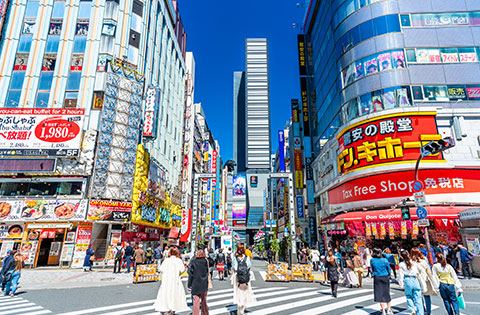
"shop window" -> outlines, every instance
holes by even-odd
[[[422,100],[424,99],[423,94],[423,90],[421,86],[412,86],[413,98],[415,100],[423,101]]]
[[[423,88],[424,96],[424,100],[433,101],[449,101],[449,99],[447,93],[447,87],[445,86],[424,86]]]

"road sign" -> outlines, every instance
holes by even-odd
[[[428,227],[430,225],[429,220],[430,219],[421,219],[423,220],[418,220],[417,222],[419,227]]]
[[[418,207],[422,207],[427,205],[425,195],[425,194],[423,191],[421,192],[414,193],[414,198],[415,206]]]
[[[202,239],[201,235],[198,235],[197,238],[198,242],[199,241]]]
[[[424,187],[424,185],[422,181],[418,180],[413,183],[413,190],[417,191],[418,192],[422,191]]]
[[[417,217],[420,219],[425,219],[427,217],[428,213],[426,209],[427,208],[422,207],[418,207],[416,211]]]

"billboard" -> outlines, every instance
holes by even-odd
[[[246,179],[245,175],[242,175],[238,174],[240,175],[234,175],[233,178],[233,184],[232,188],[233,192],[233,197],[242,197],[246,196]]]
[[[148,175],[147,193],[164,201],[165,197],[165,190],[166,192],[165,183],[165,171],[163,170],[155,159],[151,157],[150,159]]]
[[[348,127],[339,133],[337,137],[339,145],[339,154],[337,158],[338,173],[343,174],[368,167],[416,161],[420,153],[420,147],[432,141],[441,139],[441,135],[438,134],[435,116],[436,112],[407,112],[395,114],[380,116],[362,121]],[[425,157],[424,160],[432,160],[436,161],[443,160],[442,154]]]
[[[245,220],[246,218],[246,205],[244,204],[233,204],[232,217],[233,220]]]
[[[143,131],[143,136],[145,137],[156,138],[157,131],[158,127],[158,121],[160,97],[160,88],[155,88],[151,87],[146,90],[146,98],[144,102],[145,106],[144,120]]]
[[[279,171],[281,172],[285,172],[285,156],[284,158],[285,145],[284,130],[279,130],[278,133],[278,137],[279,145],[278,149],[279,151],[278,156],[279,156],[278,160],[279,166]]]
[[[87,209],[87,200],[78,200],[28,199],[23,200],[9,199],[0,199],[0,222],[6,222],[13,221],[17,222],[22,221],[78,221],[85,220]]]
[[[122,222],[129,221],[132,208],[132,202],[121,202],[101,200],[90,200],[88,215],[88,220],[96,220],[117,221]]]
[[[82,137],[84,117],[84,109],[51,109],[29,108],[0,108],[0,155],[19,156],[78,156]]]
[[[305,35],[301,34],[300,34],[298,35],[297,36],[298,52],[299,64],[299,71],[300,75],[307,75],[306,60],[305,41]]]

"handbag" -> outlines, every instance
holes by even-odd
[[[208,273],[208,286],[207,289],[209,290],[213,289],[213,285],[211,277],[211,275],[212,274]],[[209,264],[208,259],[206,259],[207,261],[207,269],[208,267],[207,272],[208,272],[209,268]]]
[[[457,296],[457,302],[460,309],[465,309],[465,303],[464,298],[462,292],[459,292]]]
[[[95,259],[95,256],[93,255],[92,256],[91,255],[89,259],[92,263]]]

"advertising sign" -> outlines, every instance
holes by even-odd
[[[157,131],[158,125],[158,117],[160,98],[160,88],[155,88],[151,87],[147,89],[146,93],[145,106],[145,111],[143,131],[143,136],[146,137],[156,138]]]
[[[235,220],[242,220],[246,219],[246,205],[244,204],[233,204],[232,208],[232,218]]]
[[[73,261],[71,267],[76,268],[83,266],[84,259],[86,255],[86,252],[90,243],[92,234],[93,223],[89,222],[80,222],[77,229],[77,234],[75,248],[73,256]]]
[[[441,139],[441,135],[438,134],[435,116],[435,112],[414,112],[410,113],[397,114],[377,117],[354,124],[340,132],[337,137],[339,144],[340,153],[337,157],[337,164],[339,173],[342,174],[369,167],[399,163],[403,163],[406,161],[416,161],[420,153],[420,148],[431,141]],[[427,160],[443,160],[442,154],[423,158]]]
[[[300,121],[299,116],[299,100],[297,99],[291,99],[292,118],[292,122],[297,123]]]
[[[300,82],[302,101],[302,112],[303,120],[302,118],[303,124],[303,133],[306,137],[310,136],[309,119],[309,113],[307,85],[307,79],[306,77],[302,77],[300,78]]]
[[[14,241],[6,240],[2,242],[2,245],[0,251],[0,257],[5,257],[7,253],[8,250],[13,250],[14,243],[15,243]]]
[[[467,91],[468,97],[470,100],[480,100],[480,87],[467,87]]]
[[[233,178],[233,197],[242,197],[246,196],[246,179],[245,175],[239,175],[241,174],[237,175],[234,175]]]
[[[90,200],[88,215],[88,220],[94,220],[115,221],[124,222],[129,220],[132,208],[132,202],[123,202],[100,200]]]
[[[368,205],[370,206],[388,204],[394,204],[396,200],[400,200],[408,198],[412,196],[414,192],[415,175],[413,170],[409,171],[405,171],[371,175],[361,178],[354,179],[332,189],[328,193],[329,204],[336,210],[341,210]],[[425,184],[425,192],[428,201],[433,200],[436,202],[454,202],[460,200],[467,202],[473,202],[479,197],[478,190],[480,186],[480,171],[468,169],[426,169],[424,170],[419,170],[419,177]]]
[[[64,244],[62,250],[60,261],[64,262],[68,262],[72,261],[73,257],[74,250],[75,246],[74,244]]]
[[[25,264],[28,265],[34,265],[35,261],[35,257],[37,250],[38,245],[38,241],[27,241],[22,243],[21,249],[20,251],[22,255]],[[3,250],[3,245],[2,248]]]
[[[250,178],[250,187],[257,187],[258,185],[258,176],[254,175],[253,174]]]
[[[0,108],[0,155],[19,156],[77,156],[79,152],[82,136],[84,116],[84,109],[51,109],[29,108]]]
[[[315,203],[314,198],[314,184],[313,180],[308,180],[306,181],[307,193],[307,201],[310,205],[311,204]]]
[[[303,218],[305,217],[304,212],[304,202],[303,195],[297,195],[296,197],[297,215],[298,218]]]
[[[281,172],[285,172],[285,159],[284,155],[285,145],[284,131],[283,130],[279,130],[278,133],[279,148],[278,146],[279,154],[279,161],[278,159],[279,167],[279,171]]]
[[[302,151],[300,150],[294,150],[295,169],[297,171],[298,171],[302,170],[303,166],[302,165]]]
[[[165,172],[154,158],[150,158],[148,177],[147,188],[147,192],[151,195],[162,200],[166,199],[165,198]]]
[[[299,71],[300,75],[307,75],[306,60],[305,38],[305,35],[302,34],[297,35],[298,50],[299,66]]]
[[[63,221],[67,220],[72,221],[79,221],[85,219],[87,208],[87,200],[57,200],[31,199],[24,200],[0,199],[0,221],[8,222],[9,221]]]
[[[303,188],[303,171],[295,171],[296,188],[300,189]]]
[[[24,229],[24,225],[22,224],[17,224],[15,225],[0,225],[0,239],[21,239]],[[0,257],[4,257],[2,256],[0,256]]]

